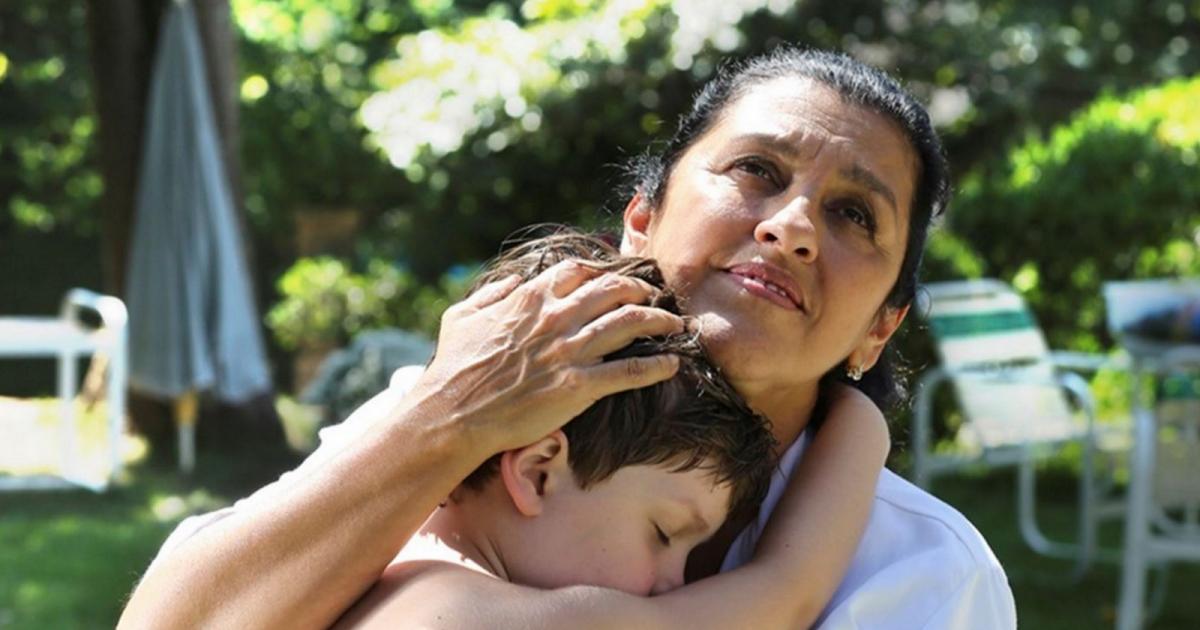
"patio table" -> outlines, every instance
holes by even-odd
[[[1109,325],[1130,357],[1132,388],[1133,445],[1130,457],[1130,474],[1117,625],[1118,630],[1135,630],[1144,624],[1147,569],[1153,564],[1171,560],[1200,561],[1200,480],[1194,477],[1172,478],[1176,471],[1166,470],[1159,450],[1163,408],[1160,392],[1164,379],[1200,379],[1200,344],[1157,341],[1121,332],[1147,309],[1133,304],[1135,296],[1168,301],[1177,305],[1200,294],[1200,284],[1184,281],[1145,281],[1109,284],[1105,289],[1109,310]],[[1185,425],[1191,433],[1176,436],[1175,440],[1185,440],[1184,448],[1200,448],[1195,419]],[[1169,502],[1172,508],[1184,507],[1174,518],[1167,520],[1163,499],[1166,493],[1174,494]],[[1180,460],[1189,470],[1200,466],[1193,456],[1186,455]],[[1195,414],[1200,402],[1188,400],[1193,406],[1183,406],[1182,413]],[[1174,482],[1175,489],[1164,489],[1163,482]]]

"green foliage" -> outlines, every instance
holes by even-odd
[[[971,247],[955,234],[941,229],[935,229],[930,235],[927,245],[922,267],[922,281],[933,281],[966,278],[979,278],[984,275],[985,263]]]
[[[83,3],[64,0],[47,2],[28,0],[0,4],[0,235],[22,231],[49,232],[68,225],[75,233],[95,235],[97,226],[94,206],[104,187],[94,163],[96,124],[87,102],[89,76],[86,38],[79,36],[84,30],[85,13]]]
[[[344,344],[361,331],[383,328],[397,328],[421,332],[431,338],[436,336],[441,315],[445,308],[462,297],[468,287],[471,274],[463,269],[447,275],[434,285],[421,285],[408,273],[380,259],[369,260],[364,273],[354,272],[345,262],[329,257],[301,258],[279,279],[278,289],[283,298],[267,314],[267,323],[281,347],[290,350],[306,347]]]
[[[1011,151],[1006,160],[972,173],[966,180],[951,218],[951,229],[987,261],[987,273],[1010,280],[1034,308],[1053,345],[1095,350],[1104,345],[1101,285],[1104,281],[1141,277],[1200,273],[1196,250],[1200,226],[1200,113],[1194,105],[1200,101],[1199,78],[1172,82],[1125,96],[1104,96],[1044,138],[1033,137]]]

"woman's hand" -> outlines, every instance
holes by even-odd
[[[522,285],[516,275],[487,285],[444,313],[435,358],[413,390],[415,399],[435,400],[447,421],[461,423],[467,434],[478,439],[482,450],[493,452],[523,446],[562,426],[597,400],[614,392],[646,386],[673,376],[678,366],[677,356],[665,355],[604,361],[604,356],[625,346],[638,337],[667,334],[684,330],[680,316],[644,305],[658,290],[641,280],[596,270],[574,261],[562,261]]]

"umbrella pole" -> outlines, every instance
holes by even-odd
[[[191,473],[195,465],[195,427],[197,418],[198,402],[198,397],[195,390],[190,390],[174,401],[174,419],[177,427],[179,468],[184,473]]]

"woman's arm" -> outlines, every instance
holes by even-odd
[[[511,584],[456,567],[444,566],[395,575],[381,582],[344,622],[347,627],[370,628],[417,626],[435,628],[704,628],[800,628],[812,626],[845,574],[868,517],[876,483],[888,450],[888,434],[882,414],[863,394],[848,389],[838,393],[825,423],[810,446],[761,539],[753,561],[737,569],[698,581],[662,595],[646,598],[598,587],[586,586],[542,590]]]
[[[120,620],[120,627],[326,627],[370,587],[399,549],[437,505],[470,471],[495,452],[524,445],[561,426],[601,396],[670,378],[678,365],[674,357],[653,357],[604,362],[602,357],[638,337],[682,330],[682,320],[663,311],[642,306],[654,290],[644,283],[565,261],[519,287],[515,278],[493,283],[445,313],[436,357],[403,403],[370,420],[371,431],[320,466],[203,530],[160,558],[137,587]]]

